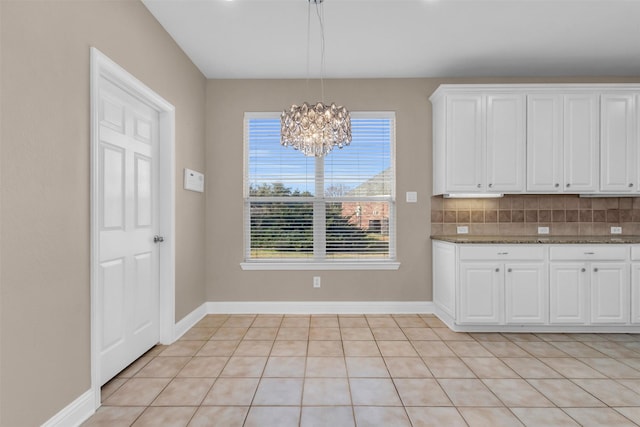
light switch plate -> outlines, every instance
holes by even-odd
[[[204,192],[204,176],[202,173],[186,168],[184,170],[184,189],[197,192]]]
[[[611,234],[622,234],[622,227],[611,226]]]
[[[413,191],[409,191],[407,192],[406,193],[406,202],[409,203],[417,203],[417,192]]]
[[[549,234],[549,227],[538,227],[538,234]]]
[[[457,233],[460,234],[468,234],[469,230],[468,231],[468,226],[457,226]]]

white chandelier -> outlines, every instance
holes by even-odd
[[[311,3],[315,3],[321,31],[321,73],[322,101],[310,106],[306,101],[300,106],[294,104],[288,110],[284,110],[281,116],[281,144],[285,147],[290,146],[308,156],[322,157],[328,154],[336,146],[341,149],[352,141],[350,114],[345,107],[334,104],[328,105],[324,104],[324,86],[322,73],[324,72],[324,26],[322,14],[318,8],[324,0],[308,0],[309,2],[307,30],[309,34],[310,7]],[[309,58],[307,53],[307,76]]]

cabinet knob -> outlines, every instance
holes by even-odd
[[[493,186],[493,184],[491,183],[487,185],[489,186],[487,187],[492,188]]]
[[[586,272],[586,268],[582,268],[581,271],[582,272]]]
[[[629,183],[628,186],[629,188],[630,186],[630,188],[634,186],[634,184],[633,183]]]
[[[509,273],[513,271],[512,270],[511,268],[507,268],[509,269],[507,270]]]
[[[497,268],[496,267],[495,272],[499,272],[500,270],[501,269]]]
[[[481,184],[477,184],[477,188],[481,188]]]
[[[594,272],[598,272],[598,268],[594,268],[593,270]]]
[[[570,187],[570,183],[567,183],[566,186],[568,189]]]
[[[554,187],[557,188],[560,186],[559,183],[555,183]]]

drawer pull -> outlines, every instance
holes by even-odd
[[[555,183],[554,187],[557,188],[559,187],[559,183]]]
[[[495,272],[499,272],[500,270],[501,269],[497,268],[496,267]]]
[[[596,253],[592,252],[584,252],[585,255],[593,255]]]
[[[569,182],[568,184],[567,182],[566,187],[569,188],[571,184]]]
[[[586,272],[586,268],[582,268],[581,271],[582,272]]]
[[[511,271],[512,273],[512,269],[510,267],[507,271],[510,273]]]
[[[507,255],[510,253],[508,252],[498,252],[497,255]]]
[[[477,184],[477,188],[481,188],[481,184]]]
[[[594,268],[593,270],[594,272],[598,272],[598,268]]]

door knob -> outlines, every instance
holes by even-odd
[[[477,188],[481,188],[481,184],[477,184]]]
[[[163,236],[155,235],[153,239],[154,243],[160,243],[164,241],[164,237]]]
[[[568,189],[570,187],[570,183],[567,183],[566,186]]]
[[[510,268],[506,271],[511,272],[512,272],[512,269]]]
[[[555,183],[554,187],[557,188],[559,187],[559,183]]]
[[[497,268],[496,267],[495,272],[499,272],[500,270],[501,269]]]
[[[628,186],[628,187],[632,187],[635,185],[633,183],[629,183]]]
[[[598,268],[594,268],[593,270],[594,272],[598,272]]]
[[[583,268],[582,267],[581,272],[585,272],[586,270],[587,269]]]

